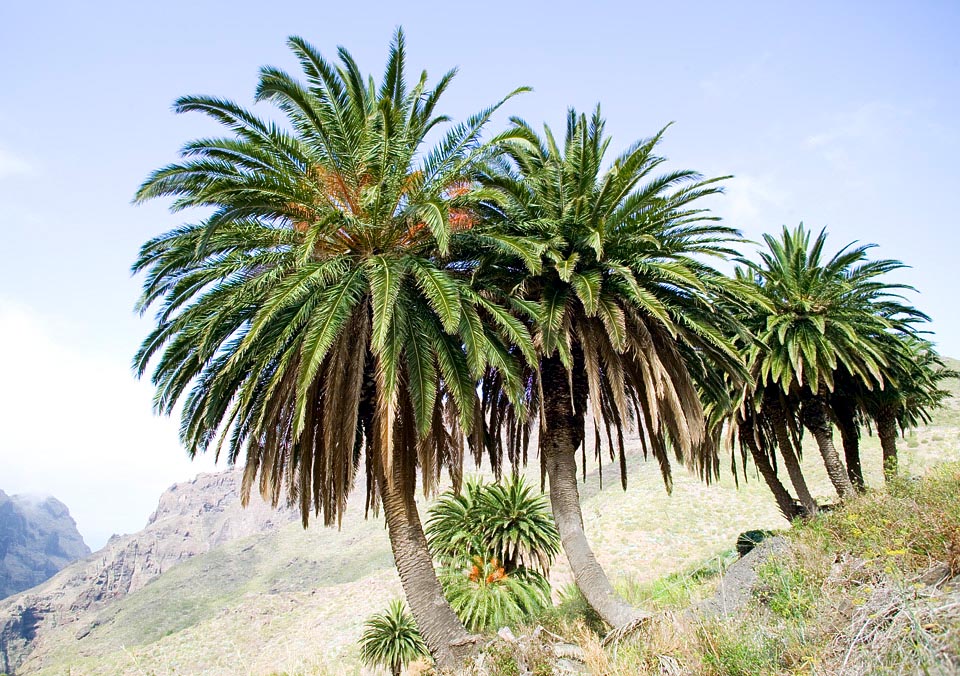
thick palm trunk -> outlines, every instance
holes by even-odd
[[[794,499],[780,480],[769,459],[757,446],[752,436],[747,432],[745,440],[760,474],[773,494],[781,512],[787,520],[791,521],[801,515],[801,511]]]
[[[811,432],[815,439],[829,477],[841,499],[847,499],[853,497],[856,492],[839,457],[833,441],[833,433],[831,423],[827,416],[826,406],[822,398],[818,396],[812,396],[805,399],[801,408],[801,417],[803,425]]]
[[[898,456],[897,445],[898,429],[896,417],[892,411],[884,410],[879,413],[875,419],[882,450],[883,468],[885,481],[889,482],[898,474]]]
[[[557,357],[543,360],[541,372],[545,420],[541,433],[540,446],[549,479],[549,492],[553,515],[562,540],[562,545],[578,586],[591,606],[607,623],[616,628],[628,625],[644,618],[645,614],[624,601],[617,595],[594,554],[585,536],[577,486],[575,451],[582,441],[582,419],[578,428],[566,370]]]
[[[861,464],[859,445],[860,436],[858,426],[856,422],[856,410],[850,401],[843,397],[833,397],[832,402],[832,408],[836,418],[837,426],[840,432],[848,478],[858,492],[863,492],[865,485]]]
[[[399,457],[394,464],[394,482],[380,481],[380,493],[386,519],[392,549],[406,599],[417,624],[418,629],[439,667],[443,669],[458,669],[474,649],[475,638],[468,633],[444,596],[434,568],[413,495],[412,483],[405,474],[412,470],[401,468],[405,464]]]
[[[774,429],[780,451],[791,482],[804,509],[808,515],[816,514],[818,507],[809,490],[802,471],[799,458],[795,452],[793,443],[787,425],[785,413],[779,401],[771,397],[767,397],[764,404]]]

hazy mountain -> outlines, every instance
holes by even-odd
[[[52,497],[40,498],[18,495],[8,496],[0,489],[0,599],[35,586],[48,579],[70,563],[89,554],[90,550],[84,542],[66,505]]]
[[[229,541],[276,529],[296,518],[290,510],[274,510],[259,500],[254,500],[248,509],[241,509],[239,495],[239,471],[199,475],[194,481],[174,485],[161,496],[157,508],[142,531],[133,535],[113,536],[104,547],[93,555],[83,543],[65,507],[53,498],[37,503],[29,514],[45,515],[46,519],[28,519],[15,509],[19,503],[0,494],[0,516],[0,528],[0,553],[6,541],[13,543],[8,552],[19,551],[16,544],[26,532],[41,541],[49,559],[60,563],[43,576],[19,588],[34,587],[80,556],[87,556],[39,586],[0,602],[0,672],[11,672],[34,648],[34,640],[55,626],[76,625],[91,613],[139,589],[176,564],[212,550]],[[58,557],[64,550],[74,553],[68,558]],[[27,567],[38,565],[20,557]]]

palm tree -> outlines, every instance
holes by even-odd
[[[138,309],[158,306],[156,328],[148,335],[134,361],[141,376],[155,357],[156,409],[170,415],[182,401],[181,439],[190,454],[225,451],[229,463],[245,454],[243,501],[254,487],[276,505],[282,494],[300,509],[305,527],[312,513],[329,525],[340,522],[359,467],[365,468],[368,513],[383,505],[395,560],[410,607],[426,643],[441,667],[454,666],[469,649],[470,637],[444,598],[423,533],[414,497],[418,466],[424,492],[433,491],[445,465],[457,479],[464,449],[460,433],[471,433],[478,408],[475,382],[490,362],[519,401],[518,367],[506,346],[531,343],[522,326],[484,326],[461,264],[450,256],[451,245],[473,225],[482,194],[470,180],[472,168],[500,139],[482,143],[479,135],[498,104],[449,129],[431,149],[423,140],[448,119],[434,111],[455,72],[447,72],[431,90],[425,72],[411,89],[406,82],[404,35],[396,32],[381,84],[364,77],[350,54],[341,47],[336,66],[299,37],[288,40],[306,78],[304,83],[275,68],[262,68],[255,100],[274,104],[287,127],[260,118],[232,101],[194,95],[176,101],[177,112],[200,111],[228,128],[229,136],[194,140],[182,149],[183,160],[155,171],[138,190],[136,201],[173,196],[173,211],[199,206],[213,212],[196,224],[182,226],[145,243],[133,270],[147,273]],[[490,301],[484,301],[484,314],[497,309]]]
[[[433,555],[442,561],[458,565],[470,564],[476,556],[498,559],[508,574],[523,568],[537,571],[548,576],[551,563],[560,550],[560,538],[543,494],[534,492],[521,475],[511,475],[505,481],[489,484],[478,481],[468,481],[459,493],[453,491],[445,492],[430,508],[427,521],[426,533]]]
[[[866,415],[874,420],[882,450],[884,476],[887,481],[896,476],[898,467],[897,438],[899,431],[930,421],[930,411],[941,406],[943,401],[950,396],[950,392],[939,387],[944,380],[960,377],[960,372],[947,368],[931,343],[916,336],[905,335],[894,337],[894,347],[890,351],[889,369],[891,383],[888,387],[860,393],[860,403]]]
[[[493,226],[470,234],[493,245],[489,256],[480,259],[474,283],[490,294],[503,293],[516,312],[534,326],[538,355],[525,380],[528,406],[540,423],[539,442],[542,471],[548,477],[551,506],[571,568],[588,601],[612,627],[628,625],[642,616],[618,597],[585,538],[577,485],[576,449],[584,449],[589,413],[599,458],[601,429],[605,429],[611,458],[618,453],[622,484],[626,486],[623,433],[636,423],[644,449],[658,459],[668,490],[671,484],[668,448],[706,475],[716,470],[712,444],[705,433],[703,413],[693,379],[711,373],[710,363],[735,372],[739,360],[717,326],[728,320],[714,311],[709,299],[725,287],[721,276],[702,260],[704,256],[732,254],[725,246],[736,235],[698,207],[702,198],[720,192],[719,182],[685,170],[655,174],[664,160],[654,152],[664,133],[633,144],[606,169],[602,167],[610,143],[598,108],[591,118],[570,110],[562,149],[547,126],[542,138],[524,121],[513,119],[514,138],[482,182],[500,196],[487,215]],[[505,451],[513,462],[523,458],[529,437],[521,413],[499,394],[498,375],[492,373],[482,388],[489,429],[484,441],[493,453]]]
[[[780,239],[764,234],[767,250],[760,253],[760,263],[744,261],[748,268],[740,273],[741,278],[751,277],[765,302],[754,306],[754,314],[747,322],[759,338],[746,352],[753,383],[771,394],[767,400],[780,415],[797,416],[802,425],[814,436],[830,478],[841,498],[851,497],[856,491],[833,443],[831,397],[839,381],[853,381],[866,390],[882,389],[885,383],[884,370],[888,362],[880,338],[901,327],[892,308],[899,308],[894,291],[905,287],[883,283],[878,277],[904,266],[897,260],[867,261],[866,253],[873,245],[847,246],[827,260],[825,256],[826,232],[822,231],[813,241],[802,224],[792,231],[784,227]]]
[[[441,573],[445,592],[453,608],[469,630],[479,632],[517,624],[550,606],[550,586],[546,578],[532,570],[520,569],[508,573],[503,562],[495,557],[489,558],[477,556],[467,569],[448,564],[442,568]]]
[[[726,391],[716,392],[705,391],[701,393],[708,419],[708,427],[717,447],[721,446],[725,436],[732,455],[732,474],[738,484],[737,462],[734,446],[739,446],[741,466],[746,477],[747,455],[752,459],[757,471],[767,485],[774,497],[781,514],[789,521],[806,514],[806,508],[795,499],[780,479],[777,469],[776,451],[777,441],[771,418],[766,411],[758,406],[749,384],[737,385],[730,383]]]
[[[403,668],[415,659],[429,655],[427,647],[417,629],[415,621],[407,611],[404,602],[400,599],[394,599],[385,612],[373,615],[365,623],[365,629],[360,640],[360,658],[366,664],[372,667],[383,666],[390,669],[393,676],[400,676]]]
[[[469,630],[480,631],[516,622],[549,605],[550,587],[547,578],[552,561],[560,549],[560,538],[543,495],[534,493],[521,475],[512,475],[505,480],[490,484],[479,481],[468,481],[461,492],[447,491],[430,507],[426,531],[432,552],[442,565],[442,579],[445,592],[456,612]]]

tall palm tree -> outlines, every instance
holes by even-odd
[[[542,137],[523,120],[512,120],[515,136],[483,181],[500,196],[488,215],[493,225],[474,237],[492,237],[493,252],[481,260],[474,282],[493,296],[499,290],[535,330],[537,367],[527,373],[527,403],[539,423],[541,470],[549,479],[550,501],[566,555],[584,596],[608,623],[617,627],[633,623],[641,615],[617,596],[585,537],[577,487],[577,449],[585,456],[587,425],[592,426],[596,452],[599,456],[601,429],[605,429],[611,460],[618,452],[622,483],[626,487],[623,431],[637,424],[643,448],[659,461],[668,490],[671,484],[669,450],[708,476],[717,469],[694,379],[711,373],[708,362],[735,372],[739,361],[718,325],[728,320],[711,305],[710,296],[723,291],[723,279],[703,258],[733,253],[726,246],[737,235],[699,207],[703,198],[721,191],[718,181],[687,170],[656,174],[665,160],[654,153],[664,131],[631,146],[607,167],[603,167],[610,141],[598,108],[590,118],[570,110],[562,148],[548,126]],[[484,404],[490,430],[486,442],[494,451],[503,450],[516,462],[529,439],[520,418],[501,395],[494,374],[484,385]]]
[[[941,406],[951,393],[940,386],[945,379],[960,378],[960,372],[947,368],[930,342],[915,336],[895,336],[888,369],[892,383],[889,387],[859,393],[859,402],[865,412],[875,423],[882,450],[884,476],[887,481],[896,476],[898,468],[897,437],[900,431],[930,421],[930,412]]]
[[[752,277],[763,300],[748,322],[760,340],[749,347],[747,359],[754,384],[771,392],[771,402],[787,402],[788,414],[797,416],[804,427],[814,436],[830,478],[841,498],[851,497],[856,491],[834,445],[830,401],[839,379],[851,380],[868,390],[884,388],[887,359],[879,338],[900,327],[891,308],[896,306],[896,290],[904,287],[883,282],[879,277],[904,266],[897,260],[868,261],[866,253],[873,245],[847,246],[828,259],[825,254],[826,232],[822,231],[814,240],[802,224],[792,231],[784,227],[779,238],[764,234],[767,249],[761,252],[759,262],[744,261],[747,267],[740,277]]]
[[[454,666],[468,649],[470,638],[441,593],[414,499],[418,466],[424,492],[433,491],[444,465],[458,478],[464,449],[460,433],[470,433],[479,409],[475,383],[490,362],[519,402],[518,368],[506,345],[531,343],[522,326],[484,326],[461,264],[449,255],[451,244],[473,225],[478,201],[484,196],[470,180],[472,166],[490,151],[479,135],[498,104],[449,129],[432,148],[424,148],[425,138],[448,120],[434,111],[455,72],[447,72],[431,90],[424,72],[411,89],[406,81],[404,35],[396,32],[381,83],[365,77],[343,47],[336,65],[299,37],[288,40],[307,81],[270,67],[262,68],[255,100],[274,104],[286,126],[262,119],[232,101],[194,95],[176,101],[177,112],[200,111],[225,126],[228,136],[194,140],[183,147],[182,160],[153,172],[138,191],[136,201],[173,196],[173,211],[199,206],[213,212],[199,222],[172,230],[144,244],[133,270],[146,273],[139,310],[157,306],[156,328],[148,335],[134,361],[141,376],[155,358],[156,409],[169,415],[182,402],[181,438],[189,453],[224,450],[231,464],[244,454],[243,501],[255,486],[276,505],[282,495],[300,507],[303,523],[321,513],[325,524],[339,523],[360,466],[365,468],[368,510],[384,509],[394,556],[409,605],[427,645],[441,666]],[[485,299],[483,317],[497,307]]]

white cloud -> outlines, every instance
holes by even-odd
[[[177,441],[177,421],[153,416],[148,383],[136,381],[127,369],[128,356],[111,357],[93,354],[72,343],[70,328],[52,324],[29,309],[0,298],[0,431],[0,488],[8,493],[50,493],[68,505],[90,547],[99,548],[111,533],[140,530],[155,506],[160,492],[171,484],[213,468],[212,458],[203,458],[191,463]]]
[[[748,237],[756,237],[759,233],[767,232],[785,222],[784,218],[789,218],[788,207],[791,195],[779,182],[769,175],[738,174],[727,183],[725,196],[718,204],[715,210],[722,216],[725,223],[741,230]]]
[[[0,179],[12,176],[33,174],[33,167],[23,159],[0,147]]]
[[[811,148],[821,148],[835,144],[856,141],[871,143],[882,143],[888,140],[892,134],[906,123],[911,114],[909,110],[883,102],[870,102],[860,106],[852,111],[833,115],[831,120],[822,131],[810,135],[805,138],[804,144]]]

